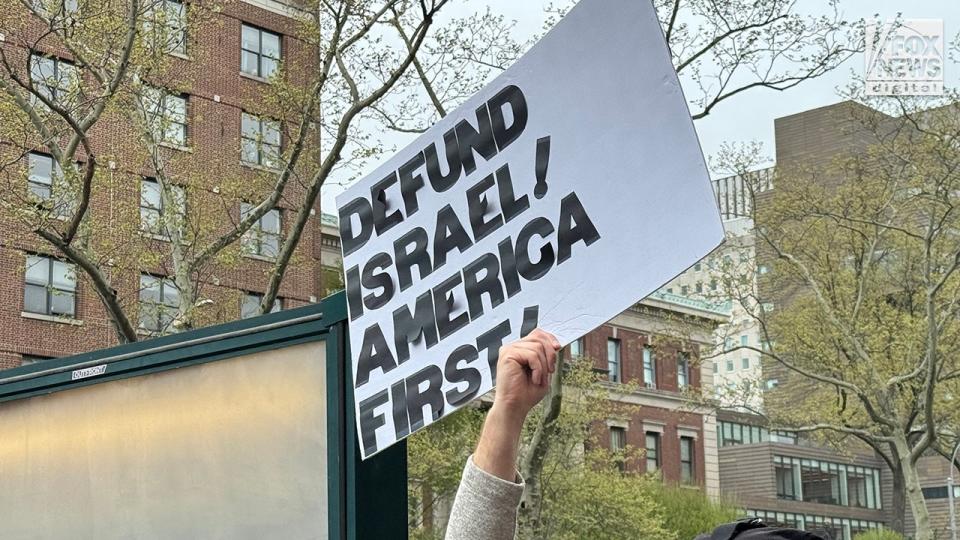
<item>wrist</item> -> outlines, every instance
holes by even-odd
[[[474,463],[481,469],[504,480],[512,482],[516,480],[516,462],[520,438],[525,415],[517,414],[516,409],[495,403],[488,413],[474,457]]]
[[[518,441],[520,436],[527,413],[523,408],[514,404],[495,401],[487,415],[487,422],[494,428],[506,436],[515,437]]]

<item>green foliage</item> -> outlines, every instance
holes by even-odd
[[[680,536],[667,526],[667,513],[656,497],[660,489],[659,482],[651,477],[621,473],[608,462],[609,456],[593,455],[588,457],[589,466],[563,470],[551,480],[550,489],[545,499],[543,521],[544,529],[537,532],[538,538],[569,540],[588,538],[600,540],[613,539],[645,539],[682,540]]]
[[[879,529],[858,534],[854,536],[854,540],[904,540],[905,537],[894,531],[887,529]]]
[[[434,530],[430,518],[435,503],[442,499],[451,500],[456,492],[467,457],[473,452],[486,412],[476,408],[466,407],[408,438],[408,507],[409,511],[408,520],[411,539],[427,539],[438,538],[442,531]]]
[[[664,528],[676,534],[680,540],[690,540],[701,534],[708,533],[721,524],[730,522],[744,516],[742,510],[730,501],[723,500],[719,502],[712,501],[701,491],[688,488],[667,486],[656,484],[651,489],[653,498],[663,508]]]

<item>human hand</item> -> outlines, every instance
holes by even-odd
[[[496,388],[494,407],[518,418],[522,422],[531,409],[538,404],[549,391],[551,376],[556,371],[556,355],[560,348],[560,344],[554,336],[540,329],[536,329],[525,337],[500,348],[497,367]]]

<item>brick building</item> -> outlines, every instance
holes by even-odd
[[[185,39],[169,49],[169,64],[150,84],[163,90],[161,113],[173,128],[164,132],[163,153],[175,181],[184,183],[186,203],[214,201],[221,210],[204,218],[224,227],[239,220],[245,208],[245,187],[262,185],[270,177],[271,155],[283,145],[284,130],[268,118],[273,112],[263,96],[278,62],[287,65],[310,64],[313,49],[297,36],[296,7],[274,0],[243,0],[225,3],[195,34],[183,30]],[[0,369],[114,345],[118,341],[102,303],[84,275],[59,258],[60,254],[13,219],[1,219],[0,234]],[[93,225],[109,227],[130,251],[170,253],[170,240],[156,230],[157,218],[164,212],[148,161],[141,158],[142,149],[127,117],[109,110],[95,127],[90,139],[102,170],[109,178],[109,188],[94,192],[88,218]],[[214,263],[205,268],[200,279],[198,325],[234,319],[251,313],[264,293],[278,244],[303,196],[302,185],[290,185],[276,209],[269,212],[254,226],[255,237],[244,239],[243,254],[230,264]],[[170,329],[162,307],[176,292],[169,281],[169,259],[162,256],[134,267],[115,265],[107,254],[104,261],[117,297],[144,338]],[[280,288],[277,309],[316,301],[322,294],[321,250],[321,214],[317,205]],[[4,28],[0,45],[8,58],[30,60],[30,65],[87,80],[89,76],[70,53],[51,40],[35,42],[40,23],[18,4],[20,28]],[[48,197],[56,190],[56,174],[42,145],[24,145],[0,132],[3,152],[23,154],[16,167],[6,167],[8,187]],[[194,5],[176,0],[162,0],[169,25],[193,16]],[[259,201],[263,194],[250,187],[248,197]],[[288,70],[293,83],[297,84],[298,70]],[[249,140],[252,131],[259,133],[256,145]],[[152,312],[143,308],[150,303],[160,306]]]
[[[627,460],[624,466],[627,471],[646,473],[659,471],[666,483],[701,487],[711,497],[719,497],[719,468],[717,460],[716,424],[714,408],[699,406],[697,401],[701,395],[711,396],[713,381],[712,363],[700,361],[701,349],[712,347],[715,328],[729,319],[728,311],[703,301],[686,298],[658,291],[569,346],[570,356],[583,356],[593,361],[595,369],[606,373],[610,399],[629,406],[629,415],[598,420],[599,429],[606,429],[608,436],[602,439],[613,449],[628,447],[646,450],[642,457]]]

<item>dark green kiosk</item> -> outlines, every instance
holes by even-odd
[[[0,372],[0,538],[379,539],[406,538],[406,446],[401,442],[363,463],[359,457],[355,427],[345,298],[342,293],[310,306]]]

